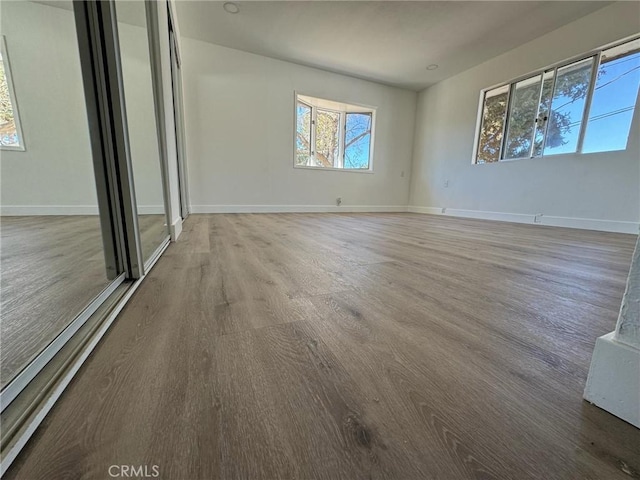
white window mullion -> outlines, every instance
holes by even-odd
[[[346,114],[343,112],[340,113],[339,130],[339,154],[335,160],[334,167],[337,168],[344,168],[344,159],[346,139]]]
[[[558,76],[558,66],[552,70],[554,71],[551,92],[551,98],[549,102],[549,106],[548,119],[544,127],[544,131],[541,149],[540,157],[543,157],[546,145],[546,141],[553,112],[552,108],[553,106],[553,100],[555,93],[556,84]]]
[[[534,154],[536,134],[538,129],[538,122],[540,122],[540,114],[541,104],[543,99],[543,95],[545,80],[545,74],[548,72],[543,72],[541,75],[540,86],[537,105],[536,110],[536,116],[534,120],[534,124],[532,132],[529,153],[529,158],[533,158]]]
[[[499,155],[498,157],[499,161],[504,159],[505,150],[506,146],[506,138],[508,134],[508,126],[510,114],[512,95],[513,91],[515,88],[515,83],[512,83],[509,87],[507,94],[506,104],[505,109],[505,117],[502,128],[501,146]]]
[[[311,156],[313,167],[318,165],[316,158],[316,136],[317,114],[317,109],[314,105],[311,108],[311,136],[310,134],[311,140]]]

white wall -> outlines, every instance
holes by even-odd
[[[44,206],[43,214],[51,206],[85,207],[86,213],[94,213],[97,202],[85,105],[76,34],[72,12],[29,2],[3,2],[0,9],[1,33],[5,36],[22,128],[26,145],[26,152],[0,150],[1,200],[4,214],[8,207],[18,207],[15,211],[33,212],[32,206]]]
[[[73,11],[25,1],[17,2],[3,2],[0,11],[1,34],[5,35],[24,138],[26,151],[0,151],[0,167],[1,179],[0,200],[3,214],[97,214],[97,201],[81,71]],[[164,209],[150,75],[146,29],[120,22],[119,25],[132,156],[137,200],[141,213],[162,213]]]
[[[191,203],[193,212],[290,210],[328,210],[335,206],[336,197],[342,197],[344,210],[406,209],[409,191],[409,179],[414,129],[416,93],[243,52],[183,37],[182,50],[184,65],[185,117]],[[377,107],[373,166],[374,174],[337,171],[293,169],[294,90],[312,96]]]
[[[639,8],[637,2],[621,2],[597,11],[533,41],[433,86],[420,93],[418,101],[410,202],[411,210],[438,213],[445,207],[450,214],[532,222],[535,214],[543,213],[542,223],[633,232],[637,234],[640,215],[640,108],[636,108],[630,142],[627,151],[584,155],[553,156],[493,164],[475,165],[471,163],[480,90],[631,35],[640,31]]]

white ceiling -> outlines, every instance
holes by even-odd
[[[236,49],[414,90],[419,90],[505,52],[609,4],[611,2],[577,1],[413,1],[348,1],[237,1],[241,12],[234,15],[224,12],[222,1],[177,1],[177,10],[181,35]],[[437,70],[427,71],[426,66],[434,63],[440,65]]]

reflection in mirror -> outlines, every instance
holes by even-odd
[[[3,2],[0,28],[3,34],[2,57],[0,128],[2,132],[1,159],[1,199],[2,207],[0,248],[1,290],[0,375],[3,388],[89,305],[110,283],[107,276],[91,149],[74,15],[70,2],[58,2],[54,5],[23,1],[19,2]],[[118,272],[113,270],[109,277],[114,278]]]
[[[124,93],[136,197],[143,257],[146,262],[168,237],[165,212],[161,166],[153,91],[152,76],[145,5],[144,1],[123,1],[116,1],[116,14],[118,22],[118,33],[123,74]]]

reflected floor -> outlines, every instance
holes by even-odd
[[[1,256],[0,260],[1,282],[0,306],[2,317],[0,324],[0,383],[2,388],[71,322],[109,283],[106,277],[99,216],[26,216],[22,217],[2,217],[0,221]],[[152,253],[163,238],[164,215],[142,215],[139,219],[145,257]]]
[[[142,251],[145,262],[151,257],[158,247],[168,235],[165,218],[164,214],[155,214],[153,215],[139,215],[138,220],[141,236]]]

